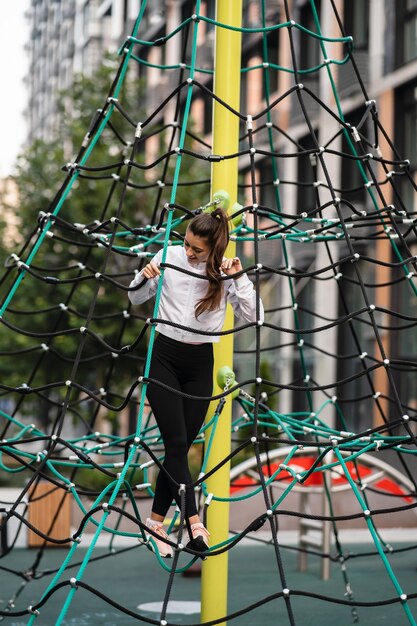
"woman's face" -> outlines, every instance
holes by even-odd
[[[199,263],[207,261],[208,256],[210,252],[210,247],[208,243],[207,239],[198,236],[193,234],[191,230],[188,228],[185,235],[184,243],[184,247],[187,257],[188,261],[191,263]]]

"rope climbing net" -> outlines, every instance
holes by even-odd
[[[266,304],[266,321],[243,324],[223,333],[237,336],[236,372],[226,369],[220,377],[223,390],[212,397],[212,411],[196,442],[202,450],[201,472],[194,484],[204,515],[213,500],[228,506],[257,500],[248,525],[208,551],[208,559],[230,550],[261,527],[270,531],[257,536],[274,551],[281,590],[222,618],[231,619],[274,600],[284,604],[289,624],[295,625],[294,600],[298,595],[347,606],[353,621],[358,621],[359,609],[392,603],[410,624],[416,624],[411,605],[417,594],[402,584],[389,559],[398,549],[384,541],[377,527],[378,516],[388,513],[400,518],[416,508],[416,484],[412,469],[416,452],[416,405],[402,401],[401,377],[416,367],[412,358],[390,358],[393,332],[406,344],[415,328],[414,303],[407,312],[390,308],[386,294],[393,290],[415,302],[416,217],[403,198],[416,190],[409,161],[401,157],[383,126],[376,101],[370,98],[355,63],[354,40],[345,30],[333,0],[329,1],[337,36],[324,35],[314,0],[310,2],[311,28],[300,23],[285,0],[279,19],[271,18],[264,0],[257,7],[260,26],[238,28],[246,41],[257,40],[259,63],[242,65],[241,73],[249,88],[251,77],[261,77],[263,104],[242,114],[212,92],[213,70],[199,64],[201,30],[232,28],[205,15],[198,0],[183,21],[165,35],[149,41],[139,37],[147,13],[144,1],[132,32],[120,48],[120,66],[104,105],[94,116],[76,158],[65,166],[66,176],[47,213],[43,211],[20,250],[10,255],[2,281],[5,295],[1,308],[2,333],[15,339],[15,348],[0,352],[12,375],[1,383],[1,472],[26,477],[16,500],[0,502],[3,529],[11,529],[2,556],[7,556],[27,529],[41,541],[35,556],[25,570],[1,568],[23,580],[0,614],[5,621],[26,618],[31,626],[59,589],[67,593],[55,623],[63,624],[77,590],[94,595],[139,622],[166,624],[174,577],[190,568],[200,555],[183,545],[184,507],[177,508],[168,529],[175,556],[169,565],[155,550],[160,566],[169,573],[158,621],[119,603],[109,590],[99,590],[83,580],[86,569],[94,565],[98,540],[108,536],[107,560],[122,550],[148,550],[154,545],[144,523],[143,505],[153,496],[154,470],[162,468],[163,445],[145,398],[157,322],[171,323],[158,317],[163,278],[159,282],[152,314],[129,308],[127,294],[132,275],[162,247],[162,268],[173,267],[165,262],[168,246],[182,245],[185,225],[197,213],[228,204],[227,193],[209,194],[209,169],[214,162],[236,158],[241,172],[240,203],[229,208],[233,225],[231,237],[236,242],[258,295]],[[341,598],[291,588],[283,563],[279,525],[289,518],[329,523],[334,541],[333,552],[300,544],[296,549],[340,564],[343,584]],[[357,599],[346,562],[354,556],[341,545],[339,523],[357,520],[366,528],[394,593],[388,598]],[[235,406],[230,459],[237,467],[228,499],[207,490],[208,460],[225,402],[232,394]],[[215,99],[242,123],[237,153],[213,154],[205,132],[192,127],[196,102],[210,107]],[[170,75],[168,96],[141,120],[135,118],[121,94],[129,66]],[[334,72],[350,67],[362,97],[355,124],[344,117]],[[97,186],[106,191],[102,214],[81,224],[72,218],[71,198],[89,194]],[[286,506],[294,492],[307,492],[311,485],[320,485],[325,506],[321,513]],[[382,456],[401,469],[402,483],[388,488],[373,471],[371,459]],[[57,520],[68,501],[77,512],[79,523],[69,536],[57,537]],[[31,285],[44,294],[48,308],[13,308],[13,303]],[[177,38],[183,42],[180,60],[173,64],[153,62],[149,51],[165,49]],[[47,543],[70,547],[60,568],[41,569]],[[52,493],[59,496],[46,528],[30,517],[34,507],[46,502]],[[152,195],[154,204],[133,217],[128,200],[145,190]],[[352,513],[338,514],[336,491],[342,481],[350,488]],[[111,141],[119,161],[96,163],[95,150],[101,141]],[[26,606],[28,582],[44,577],[47,582],[41,596]],[[288,67],[270,60],[273,37],[287,50]],[[19,384],[13,383],[13,362],[27,357],[27,379]],[[316,45],[319,62],[300,67],[300,49]],[[196,190],[200,205],[197,209],[178,202],[178,192]],[[131,410],[125,431],[100,428],[108,415],[116,423]],[[102,303],[110,292],[120,294],[118,307],[108,310]],[[290,115],[304,128],[294,137],[288,131]],[[331,96],[323,98],[317,81],[327,81]],[[352,174],[347,184],[336,173],[341,167]],[[56,245],[72,260],[63,267]],[[198,162],[200,179],[187,175]],[[100,487],[89,482],[91,475],[104,479]],[[38,315],[45,315],[49,325],[39,328]],[[373,507],[373,497],[382,497],[384,507]],[[56,380],[55,364],[68,375]],[[118,380],[130,370],[134,383]],[[129,547],[119,548],[118,538],[126,538]],[[263,376],[266,361],[273,376]],[[366,426],[357,411],[367,412]],[[34,406],[39,412],[28,422]],[[273,90],[279,76],[279,95]]]

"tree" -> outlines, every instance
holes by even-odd
[[[155,207],[161,208],[170,198],[170,185],[155,184],[164,177],[165,160],[151,171],[133,168],[126,190],[123,183],[127,169],[122,163],[130,154],[136,128],[126,119],[141,120],[147,116],[140,109],[145,85],[129,73],[121,91],[119,100],[127,117],[116,109],[86,163],[87,168],[114,166],[103,171],[82,170],[45,238],[7,309],[0,327],[0,337],[3,353],[0,359],[0,376],[4,385],[37,387],[50,383],[72,379],[80,338],[80,333],[68,334],[59,331],[85,326],[89,313],[88,326],[96,337],[87,337],[76,375],[76,382],[95,391],[105,386],[122,395],[137,376],[140,363],[132,357],[144,355],[145,342],[141,343],[135,353],[122,355],[116,360],[106,345],[118,348],[133,343],[144,323],[123,313],[129,308],[127,294],[109,281],[100,279],[98,285],[94,275],[100,272],[125,285],[129,283],[138,264],[137,256],[129,256],[127,249],[137,241],[123,226],[118,226],[115,245],[126,249],[123,253],[110,250],[84,233],[82,225],[93,226],[115,216],[121,206],[120,219],[135,228],[146,226]],[[17,213],[21,228],[12,245],[5,245],[4,231],[0,231],[7,254],[15,253],[25,262],[39,235],[35,226],[45,224],[45,214],[56,206],[57,193],[68,175],[65,163],[73,161],[97,110],[103,107],[115,69],[114,60],[108,57],[93,77],[77,76],[70,91],[61,93],[59,98],[60,122],[55,138],[50,141],[35,140],[18,158],[16,181],[19,198]],[[65,389],[47,389],[38,395],[28,394],[19,403],[19,411],[34,416],[46,425],[60,409]],[[208,187],[179,185],[176,201],[192,209],[207,201]],[[185,156],[183,170],[190,182],[208,177],[208,165],[202,166],[199,160]],[[2,300],[18,275],[15,258],[9,257],[10,266],[1,280]],[[161,152],[165,150],[172,128],[165,129],[158,123],[146,131],[157,138]],[[85,420],[96,408],[75,390],[71,401],[82,400],[74,414]],[[136,163],[145,165],[148,153],[145,148],[134,156]],[[169,162],[164,181],[172,181],[173,165]],[[98,230],[102,235],[111,234],[111,222]],[[120,397],[105,398],[113,405],[121,403]],[[58,336],[48,337],[46,333],[53,331]],[[115,182],[114,173],[120,173],[120,179]],[[143,146],[148,142],[145,132]],[[64,282],[76,278],[79,282]],[[19,330],[7,328],[6,323]]]

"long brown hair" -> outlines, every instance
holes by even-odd
[[[202,213],[192,219],[188,227],[192,234],[206,240],[210,250],[206,263],[206,272],[208,279],[208,288],[205,296],[196,303],[195,311],[196,317],[207,311],[212,311],[219,308],[223,290],[223,286],[220,280],[220,269],[225,251],[229,241],[229,230],[228,217],[222,209],[218,208],[210,213]]]

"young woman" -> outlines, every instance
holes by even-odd
[[[242,268],[239,258],[223,258],[229,239],[228,217],[220,208],[212,212],[200,214],[190,221],[184,238],[184,247],[176,246],[167,248],[166,262],[178,269],[165,268],[156,329],[159,333],[154,345],[149,377],[185,394],[208,397],[212,395],[213,377],[213,343],[219,341],[217,334],[223,327],[227,302],[231,303],[237,317],[250,322],[256,321],[256,294],[246,274],[233,278]],[[163,528],[163,521],[173,500],[180,506],[181,498],[178,485],[185,485],[185,515],[190,536],[189,548],[202,552],[208,549],[208,533],[198,515],[187,456],[189,450],[201,427],[209,405],[209,400],[202,400],[181,396],[155,383],[148,383],[147,396],[161,434],[165,449],[164,471],[160,471],[157,480],[151,516],[146,523],[161,540],[154,538],[161,557],[172,557],[172,547],[166,542],[167,536]],[[161,273],[159,267],[162,256],[161,249],[131,282],[131,289],[146,278],[147,282],[138,290],[128,292],[132,304],[143,303],[155,294]],[[263,320],[263,309],[260,301],[260,315]],[[180,271],[185,270],[204,279]],[[202,334],[207,331],[214,334]]]

